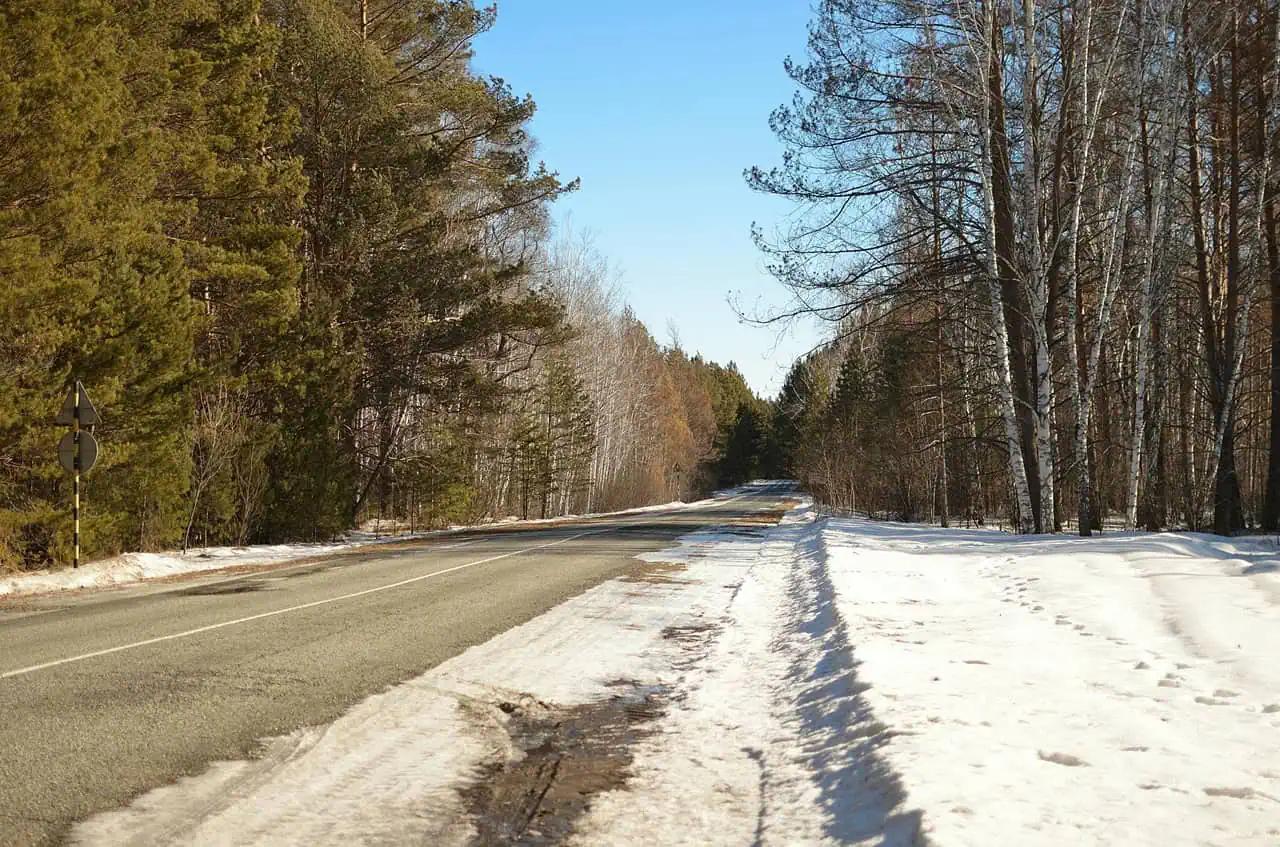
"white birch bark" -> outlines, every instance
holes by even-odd
[[[1177,116],[1174,76],[1176,72],[1178,49],[1175,29],[1174,45],[1161,48],[1162,72],[1159,94],[1162,98],[1160,127],[1154,158],[1158,168],[1153,192],[1152,220],[1148,222],[1147,238],[1144,247],[1138,320],[1134,396],[1134,412],[1127,479],[1126,523],[1130,528],[1137,525],[1140,481],[1144,458],[1146,421],[1146,398],[1151,366],[1151,327],[1160,294],[1155,271],[1156,248],[1169,177],[1172,169]],[[1159,31],[1151,44],[1167,43],[1174,3],[1167,3],[1158,19]]]
[[[1001,417],[1004,426],[1007,457],[1015,502],[1019,532],[1029,532],[1033,527],[1033,511],[1020,441],[1013,393],[1008,338],[1001,291],[995,240],[995,203],[993,185],[993,135],[989,79],[990,47],[997,25],[993,0],[986,0],[983,5],[984,49],[974,52],[978,58],[982,102],[980,134],[982,147],[980,168],[986,218],[987,278],[993,336],[993,361]]]
[[[1039,472],[1041,531],[1051,531],[1053,527],[1054,503],[1054,486],[1052,408],[1052,354],[1048,332],[1048,285],[1040,225],[1041,189],[1039,154],[1037,89],[1039,70],[1039,50],[1036,0],[1023,0],[1023,32],[1022,43],[1025,65],[1023,84],[1023,144],[1024,164],[1023,183],[1024,229],[1027,246],[1027,289],[1035,351],[1033,383],[1036,460]]]
[[[1124,229],[1131,189],[1136,138],[1131,132],[1124,159],[1123,184],[1108,233],[1111,237],[1094,324],[1095,333],[1081,374],[1079,342],[1080,320],[1078,304],[1081,219],[1086,182],[1092,170],[1092,152],[1118,51],[1119,37],[1123,29],[1127,2],[1118,15],[1110,46],[1096,91],[1091,91],[1092,63],[1093,3],[1086,0],[1078,68],[1081,75],[1080,96],[1083,136],[1075,175],[1075,184],[1068,235],[1069,241],[1064,287],[1066,314],[1064,335],[1067,343],[1069,385],[1074,413],[1073,438],[1077,484],[1077,513],[1080,535],[1091,535],[1091,522],[1096,518],[1091,475],[1088,458],[1088,439],[1091,422],[1092,402],[1102,341],[1109,327],[1111,308],[1118,281],[1111,271],[1115,265],[1112,259]]]

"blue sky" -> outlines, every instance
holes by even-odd
[[[745,167],[779,162],[782,149],[766,124],[770,110],[791,98],[792,87],[781,65],[787,55],[803,56],[810,5],[804,0],[696,0],[641,3],[577,0],[500,0],[497,26],[476,42],[475,70],[506,79],[517,93],[531,93],[540,107],[531,128],[540,145],[536,156],[566,177],[582,177],[582,190],[557,203],[556,217],[592,234],[596,248],[623,272],[627,299],[660,341],[669,341],[669,324],[675,327],[684,348],[720,362],[735,361],[757,391],[774,394],[792,361],[820,339],[817,327],[763,328],[740,325],[728,301],[731,294],[748,308],[784,305],[787,293],[769,276],[749,234],[753,220],[770,230],[788,214],[788,203],[753,193],[741,178]]]

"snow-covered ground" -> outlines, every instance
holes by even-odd
[[[1013,537],[999,533],[834,520],[824,530],[829,572],[857,659],[856,675],[874,717],[887,727],[882,754],[907,791],[905,806],[923,810],[927,833],[939,844],[1280,844],[1280,667],[1274,647],[1280,643],[1280,560],[1274,539],[1223,540],[1201,535],[1122,533],[1096,538]]]
[[[380,526],[372,522],[346,534],[342,540],[326,543],[307,543],[193,548],[185,552],[129,553],[88,563],[78,568],[51,569],[7,574],[0,572],[0,599],[73,590],[114,587],[150,580],[224,569],[266,566],[347,551],[367,545],[408,540],[497,527],[553,525],[582,519],[665,511],[686,507],[699,507],[714,501],[710,499],[691,503],[676,501],[614,512],[524,520],[512,517],[484,524],[454,526],[442,531],[407,532],[401,529],[387,533],[390,521]]]
[[[567,839],[572,844],[1054,844],[1280,844],[1280,626],[1280,557],[1272,540],[1223,541],[1195,535],[1116,534],[1092,541],[818,518],[804,503],[773,528],[743,526],[687,535],[678,547],[653,555],[650,571],[607,582],[413,680],[359,704],[332,725],[266,741],[260,759],[222,764],[81,825],[73,836],[84,843],[295,844],[464,843],[476,833],[470,789],[522,755],[512,738],[512,706],[560,711],[605,702],[623,686],[663,693],[664,711],[630,744],[627,783],[595,796]]]

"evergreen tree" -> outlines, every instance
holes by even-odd
[[[553,302],[524,284],[524,264],[502,257],[487,241],[489,228],[504,222],[532,226],[545,202],[565,189],[553,174],[529,166],[524,125],[534,112],[531,100],[516,98],[502,82],[477,78],[469,71],[467,43],[493,21],[491,15],[463,3],[370,4],[371,26],[361,28],[348,12],[322,0],[277,0],[270,9],[283,32],[281,72],[275,83],[280,108],[299,115],[299,132],[291,150],[301,158],[310,186],[303,214],[305,260],[295,334],[307,375],[294,388],[327,412],[304,427],[290,425],[278,461],[315,452],[332,458],[315,485],[300,482],[309,467],[292,467],[283,476],[299,489],[274,488],[273,501],[286,522],[274,531],[287,534],[306,528],[291,524],[294,515],[328,533],[346,526],[386,480],[401,446],[406,410],[425,403],[467,415],[497,408],[513,355],[523,346],[554,341],[563,316]],[[312,516],[298,499],[318,488],[328,511]]]
[[[719,463],[719,485],[732,486],[758,478],[764,446],[765,432],[762,411],[755,403],[744,403],[739,406],[735,423],[730,433]]]
[[[0,390],[0,458],[3,462],[4,557],[34,565],[68,558],[67,481],[54,460],[57,433],[49,425],[72,378],[83,377],[103,413],[101,461],[86,485],[85,548],[86,555],[174,542],[179,529],[190,461],[184,429],[190,406],[185,394],[196,332],[183,250],[165,235],[163,224],[173,204],[166,182],[180,133],[165,126],[165,118],[180,110],[172,89],[184,70],[163,42],[136,37],[127,11],[103,2],[6,3],[0,32],[0,188],[0,309],[8,342]]]

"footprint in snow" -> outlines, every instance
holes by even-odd
[[[1073,767],[1090,766],[1087,762],[1074,755],[1058,752],[1052,752],[1038,751],[1038,757],[1042,760],[1047,762],[1069,767]]]
[[[1185,789],[1174,786],[1166,785],[1156,782],[1138,783],[1140,789],[1149,791],[1154,790],[1165,790],[1180,794],[1186,795],[1190,793]]]
[[[1206,787],[1202,789],[1205,794],[1211,797],[1227,797],[1237,799],[1251,799],[1260,796],[1265,796],[1260,794],[1250,787]]]
[[[1194,698],[1196,703],[1213,706],[1230,705],[1229,701],[1212,697],[1198,696]]]

